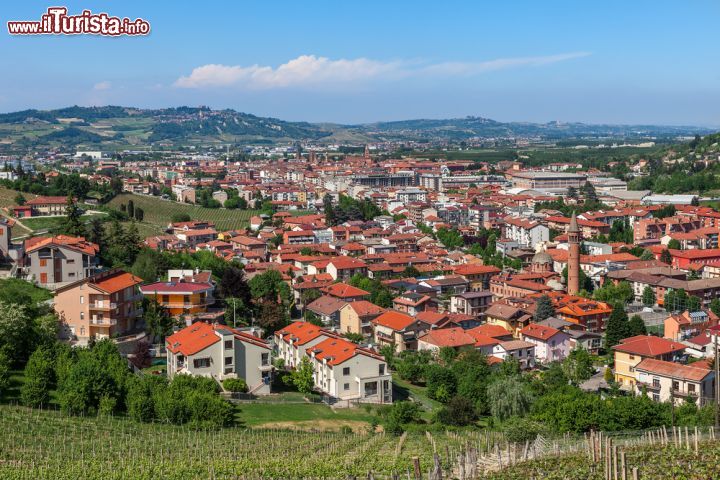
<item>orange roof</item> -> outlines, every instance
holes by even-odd
[[[621,340],[621,343],[612,347],[615,350],[626,353],[633,354],[645,357],[655,357],[678,351],[684,351],[685,345],[662,338],[648,335],[639,335]]]
[[[363,316],[383,313],[387,310],[370,302],[365,300],[360,300],[346,304],[355,311],[359,316]]]
[[[321,289],[321,291],[329,295],[339,298],[343,298],[363,296],[369,295],[370,293],[366,291],[348,284],[342,283],[338,283],[327,286]]]
[[[475,344],[476,340],[473,336],[465,332],[465,330],[460,327],[455,327],[451,328],[435,329],[429,331],[429,332],[418,340],[440,347],[451,347],[455,348],[465,346],[471,346]]]
[[[137,285],[142,283],[142,279],[124,271],[119,271],[106,277],[101,278],[99,281],[93,282],[93,285],[107,293],[114,293],[125,289],[126,288]]]
[[[166,344],[168,349],[173,353],[180,353],[186,356],[193,355],[201,351],[219,341],[220,337],[214,333],[214,327],[200,321],[181,330],[166,338]]]
[[[73,250],[79,251],[88,255],[96,255],[99,250],[99,245],[86,241],[84,237],[76,237],[64,235],[58,235],[53,237],[35,237],[25,240],[25,249],[27,253],[34,251],[38,249],[53,245],[66,247]]]
[[[333,259],[328,263],[332,263],[336,269],[353,269],[362,268],[367,266],[365,262],[349,257],[345,256],[341,256]]]
[[[635,368],[635,370],[645,371],[657,375],[684,380],[697,381],[701,381],[706,377],[712,373],[710,369],[703,368],[694,364],[686,365],[649,358],[644,358]]]
[[[499,325],[489,324],[484,324],[467,331],[472,335],[482,335],[494,338],[502,337],[511,335],[511,333],[503,327]]]
[[[393,310],[389,310],[372,320],[373,323],[390,328],[397,331],[401,331],[413,324],[416,320],[412,316]]]
[[[496,267],[492,266],[473,264],[466,264],[457,266],[454,270],[454,274],[465,275],[492,274],[500,273],[501,270]]]
[[[552,327],[541,325],[534,323],[530,323],[519,332],[525,337],[529,337],[541,340],[546,340],[560,333],[560,331]]]
[[[329,338],[322,341],[313,347],[307,349],[307,353],[314,353],[317,360],[324,360],[330,365],[338,365],[343,363],[357,354],[363,354],[379,360],[383,358],[368,350],[361,348],[357,344],[341,338]]]
[[[274,333],[278,336],[284,339],[287,337],[298,345],[303,345],[322,335],[331,336],[335,336],[333,334],[311,323],[303,321],[297,321]]]

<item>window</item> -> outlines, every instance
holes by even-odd
[[[193,364],[194,368],[208,368],[210,367],[211,359],[209,358],[198,358],[200,359],[195,359],[193,360]]]
[[[371,382],[365,383],[364,392],[365,390],[365,396],[368,396],[377,395],[378,391],[378,383],[376,380],[375,382]]]
[[[84,320],[84,312],[80,312],[80,319],[83,320]]]
[[[231,365],[233,362],[233,357],[225,357],[225,365]]]
[[[659,394],[653,394],[653,401],[658,402],[660,401],[660,398]]]
[[[184,295],[183,297],[183,301],[185,304],[189,304],[190,302],[190,296],[188,295]]]
[[[169,295],[162,295],[162,303],[166,304],[169,303]]]
[[[380,364],[379,367],[379,375],[384,375],[385,373],[385,364]]]
[[[46,267],[47,265],[47,259],[40,259],[40,267]]]
[[[67,264],[73,264],[75,263],[75,259],[67,259]]]
[[[84,296],[81,295],[80,298],[80,304],[84,304]]]
[[[262,353],[261,356],[261,365],[266,366],[270,364],[270,354],[268,353]]]
[[[689,394],[690,393],[695,393],[696,387],[695,389],[696,385],[694,384],[688,384],[687,386]]]
[[[346,391],[350,389],[350,384],[348,383],[344,383],[343,388],[343,390],[347,390]]]
[[[350,368],[348,367],[344,367],[343,370],[343,375],[346,376],[350,375]]]
[[[635,358],[635,356],[633,355],[629,355],[629,359],[632,360],[636,359]]]
[[[673,381],[672,384],[672,389],[676,391],[679,390],[679,382],[677,381]]]
[[[226,350],[227,349],[233,349],[233,340],[225,340],[224,345]]]
[[[660,388],[660,380],[657,378],[653,378],[653,387],[658,388]]]

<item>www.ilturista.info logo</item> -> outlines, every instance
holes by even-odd
[[[148,35],[150,31],[150,23],[141,18],[133,20],[111,16],[105,13],[94,14],[89,10],[84,10],[80,15],[67,15],[67,7],[50,7],[39,21],[7,21],[8,31],[11,35],[72,35],[85,34],[109,36],[136,35]]]

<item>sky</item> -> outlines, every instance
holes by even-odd
[[[437,1],[371,0],[297,1],[260,0],[210,1],[77,1],[44,3],[26,0],[0,6],[0,111],[7,112],[33,108],[46,109],[74,105],[116,105],[154,108],[187,105],[227,108],[263,116],[315,122],[361,123],[418,118],[452,118],[473,115],[504,121],[515,121],[720,126],[719,1],[677,1],[447,0]],[[140,17],[151,23],[151,34],[137,37],[67,36],[52,35],[26,36],[10,35],[5,24],[12,20],[38,20],[49,6],[67,6],[70,15],[85,9],[133,19]]]

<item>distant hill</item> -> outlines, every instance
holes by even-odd
[[[174,145],[248,144],[311,141],[333,143],[365,143],[379,141],[459,141],[475,139],[509,140],[523,138],[551,141],[569,139],[666,139],[710,133],[709,129],[697,127],[598,125],[553,122],[542,124],[515,122],[505,123],[481,117],[470,117],[451,119],[418,119],[355,125],[343,125],[328,123],[289,122],[274,118],[262,117],[229,109],[213,110],[207,107],[184,107],[157,109],[142,109],[118,106],[86,107],[75,106],[54,110],[29,110],[0,114],[0,145],[6,148],[73,147],[83,146],[109,150],[165,144]]]

